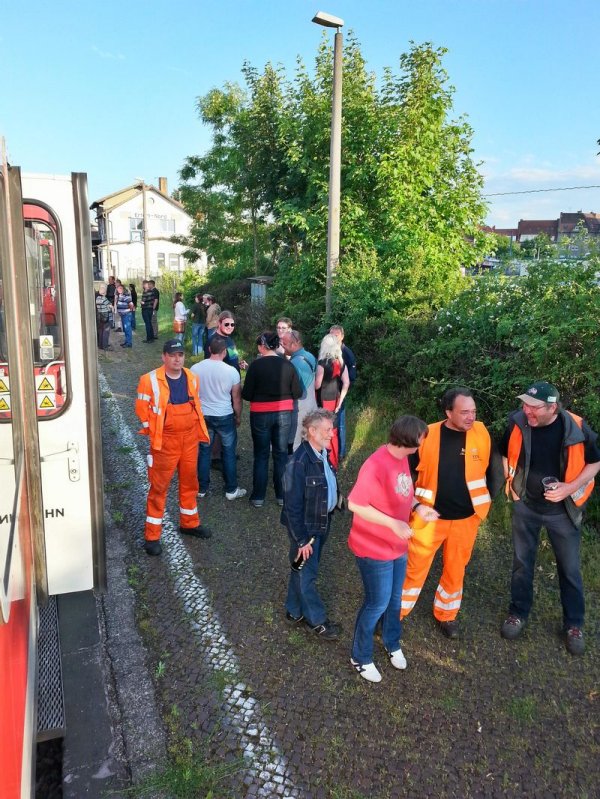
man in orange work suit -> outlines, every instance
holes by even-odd
[[[433,602],[433,613],[442,633],[449,638],[458,638],[459,624],[456,618],[461,606],[465,568],[470,559],[480,523],[487,516],[494,494],[500,489],[503,477],[501,459],[492,449],[491,437],[482,422],[476,422],[476,407],[471,391],[463,386],[446,390],[440,403],[447,419],[428,426],[429,432],[415,455],[410,456],[411,468],[416,474],[415,499],[421,504],[435,509],[438,520],[424,524],[416,513],[410,521],[415,534],[409,541],[407,570],[402,597],[401,619],[409,614],[417,601],[437,550],[443,543],[443,569]]]
[[[198,378],[184,366],[184,348],[180,341],[172,339],[164,344],[162,358],[163,366],[141,376],[137,390],[136,413],[143,425],[139,433],[150,436],[150,452],[148,456],[148,474],[150,485],[147,501],[145,529],[145,551],[152,556],[160,555],[162,548],[160,541],[163,517],[169,486],[176,468],[179,476],[180,532],[199,538],[211,538],[212,532],[200,522],[197,505],[198,482],[197,473],[198,442],[209,442],[209,437],[200,405]]]

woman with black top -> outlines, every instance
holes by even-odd
[[[253,473],[253,490],[249,501],[255,507],[262,507],[265,500],[268,476],[269,451],[273,452],[273,481],[276,499],[283,506],[283,492],[282,479],[288,457],[288,443],[294,403],[302,394],[302,388],[295,369],[287,360],[278,356],[276,351],[279,344],[278,335],[266,331],[257,338],[256,343],[260,357],[251,363],[248,369],[241,396],[250,403],[250,424],[254,450]]]
[[[131,326],[132,330],[136,330],[136,320],[137,298],[137,293],[135,285],[132,282],[129,286],[131,298],[132,298],[133,308],[131,319]]]
[[[348,370],[343,360],[341,345],[337,337],[328,333],[322,340],[319,352],[318,363],[315,378],[315,385],[317,401],[319,407],[338,413],[343,403],[350,384]],[[330,460],[332,467],[337,468],[339,461],[339,437],[336,419],[334,434],[331,443]]]

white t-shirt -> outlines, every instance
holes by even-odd
[[[233,413],[231,395],[232,387],[240,383],[240,375],[235,368],[218,360],[206,359],[191,366],[191,371],[199,377],[200,388],[199,393],[203,414],[209,416],[225,416]]]
[[[187,315],[189,312],[185,307],[184,303],[181,301],[175,302],[174,311],[174,319],[177,321],[186,321]]]

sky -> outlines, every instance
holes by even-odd
[[[63,0],[50,4],[36,0],[3,0],[0,33],[0,136],[5,137],[9,161],[26,171],[65,174],[75,171],[87,172],[90,203],[141,178],[157,186],[159,176],[167,176],[170,191],[176,188],[185,157],[203,153],[210,146],[210,132],[198,121],[197,98],[228,82],[242,82],[241,67],[246,60],[260,70],[268,62],[283,65],[292,77],[298,55],[310,68],[323,30],[310,22],[319,9],[343,18],[360,43],[368,68],[379,76],[387,65],[398,73],[400,56],[412,42],[429,42],[449,49],[443,64],[455,89],[453,116],[466,115],[474,131],[474,156],[485,179],[485,195],[538,190],[533,193],[489,197],[488,225],[515,227],[520,219],[554,219],[563,211],[600,211],[600,105],[596,80],[600,72],[600,2],[593,0],[368,0],[108,0],[98,3]],[[540,190],[583,186],[597,187],[557,192]]]

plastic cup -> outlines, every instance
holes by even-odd
[[[559,482],[559,478],[552,476],[547,476],[542,479],[542,485],[545,491],[552,491],[556,489]]]

